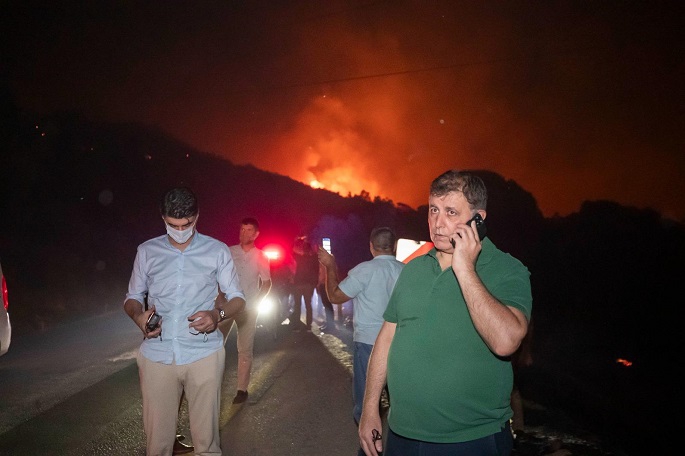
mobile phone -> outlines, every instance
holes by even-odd
[[[480,214],[476,213],[470,220],[465,223],[470,226],[473,221],[477,222],[476,223],[476,227],[479,237],[481,241],[485,238],[487,232],[485,222]],[[450,242],[453,248],[454,248],[456,244],[454,240],[450,238]],[[458,232],[457,235],[461,236]]]
[[[146,323],[146,328],[147,332],[150,332],[156,329],[159,325],[161,318],[162,317],[154,312],[149,316],[149,317]]]
[[[331,249],[331,242],[330,238],[326,237],[325,236],[322,240],[322,245],[325,250],[330,254],[332,254]]]
[[[471,224],[474,220],[476,222],[476,226],[479,237],[481,240],[485,238],[487,232],[485,222],[479,213],[476,213],[467,223],[467,225],[471,226]]]

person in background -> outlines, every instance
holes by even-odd
[[[319,264],[317,256],[307,237],[304,236],[296,238],[293,248],[293,257],[296,264],[296,268],[293,279],[293,290],[294,304],[293,311],[289,319],[290,326],[293,331],[299,332],[302,328],[301,315],[301,305],[303,299],[306,311],[306,318],[305,329],[310,333],[313,316],[312,301],[314,290],[318,282]]]
[[[354,317],[353,328],[353,396],[354,402],[353,417],[357,425],[361,417],[368,363],[376,338],[383,324],[383,314],[386,309],[390,296],[404,264],[395,258],[395,252],[397,240],[394,231],[387,227],[377,227],[370,232],[369,249],[373,259],[361,263],[351,269],[342,281],[338,280],[337,266],[334,257],[320,246],[318,250],[318,257],[326,272],[326,292],[331,302],[339,304],[352,300]],[[380,407],[380,395],[376,407]]]
[[[255,246],[255,241],[260,234],[258,219],[249,217],[242,220],[239,233],[239,244],[231,246],[230,250],[246,300],[245,308],[233,318],[227,319],[219,324],[219,328],[224,335],[225,342],[234,323],[237,329],[237,345],[238,357],[237,380],[237,391],[233,400],[234,404],[244,403],[248,397],[248,388],[251,372],[254,342],[259,303],[269,292],[272,286],[269,260],[263,251]]]
[[[333,306],[333,304],[328,297],[326,291],[326,271],[324,266],[320,263],[319,272],[319,277],[316,289],[318,295],[320,299],[325,312],[326,320],[318,327],[322,331],[326,331],[330,332],[337,329],[337,324],[335,320],[335,312]]]
[[[272,287],[270,293],[278,307],[277,311],[280,324],[288,315],[290,311],[290,300],[293,293],[292,291],[295,268],[294,260],[289,255],[278,261],[271,263],[271,271]]]
[[[376,456],[381,450],[385,456],[449,455],[454,456],[498,456],[512,454],[513,440],[509,421],[512,416],[510,400],[513,384],[512,366],[509,358],[518,348],[526,334],[532,309],[532,298],[529,271],[520,261],[498,249],[488,237],[480,238],[474,215],[486,219],[487,190],[482,180],[472,173],[449,170],[431,182],[428,203],[428,228],[434,247],[426,254],[415,258],[404,267],[397,281],[384,316],[384,322],[371,354],[359,433],[360,443],[367,456]],[[380,435],[382,425],[378,404],[386,379],[390,397],[387,434],[384,441]]]
[[[166,229],[166,234],[149,240],[138,246],[124,305],[124,310],[145,335],[137,356],[143,407],[143,421],[146,438],[146,454],[172,455],[177,426],[179,403],[184,392],[188,403],[191,436],[196,454],[221,455],[219,428],[220,399],[225,360],[225,351],[221,334],[216,328],[228,313],[237,312],[244,307],[245,301],[229,249],[224,243],[199,233],[196,228],[199,215],[197,197],[188,187],[177,187],[166,192],[160,204],[160,214]],[[162,318],[154,327],[147,323],[156,314]],[[218,286],[225,293],[224,300],[215,300]],[[148,294],[149,310],[143,310],[144,297]]]

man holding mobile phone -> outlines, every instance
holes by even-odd
[[[352,414],[356,424],[360,420],[367,376],[367,365],[377,336],[383,323],[383,315],[394,286],[404,264],[395,258],[397,240],[394,231],[388,227],[377,227],[372,230],[369,240],[369,250],[373,259],[361,263],[351,269],[342,281],[338,280],[337,267],[334,257],[323,248],[319,248],[318,253],[319,261],[326,269],[326,293],[331,302],[338,304],[353,300],[353,343],[353,395],[354,405]],[[376,405],[378,409],[380,397]],[[358,452],[363,455],[361,448]]]
[[[223,338],[217,326],[226,316],[244,307],[245,300],[228,246],[216,239],[197,233],[198,206],[195,194],[187,187],[177,187],[166,192],[160,204],[160,214],[166,229],[166,234],[149,240],[138,246],[124,306],[124,310],[145,335],[137,356],[143,407],[143,423],[146,436],[146,454],[172,454],[176,435],[179,404],[184,391],[188,402],[191,435],[196,454],[221,456],[219,425],[220,390],[224,373],[225,353]],[[154,314],[162,318],[151,331],[145,326]],[[215,301],[218,289],[225,294],[225,299]],[[147,294],[150,306],[146,311],[143,306]]]
[[[457,456],[486,455],[510,455],[514,446],[509,422],[513,414],[509,403],[514,380],[509,358],[517,349],[526,335],[532,309],[532,297],[529,271],[521,262],[498,249],[489,238],[481,238],[474,215],[486,219],[487,190],[482,180],[473,173],[450,170],[432,180],[428,201],[428,226],[433,250],[408,262],[398,279],[384,315],[384,322],[375,343],[368,367],[368,378],[359,430],[360,443],[367,456],[375,456],[382,450],[385,456],[416,456],[426,454],[447,454]],[[374,430],[383,429],[377,404],[386,381],[391,400],[386,441],[376,440]]]

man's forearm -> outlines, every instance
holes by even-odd
[[[136,321],[136,319],[143,311],[143,304],[138,301],[134,299],[127,299],[124,304],[124,309],[127,315],[134,321]]]
[[[351,299],[341,291],[339,287],[339,282],[337,272],[337,266],[335,264],[326,267],[326,292],[329,299],[333,304],[341,304]]]
[[[127,299],[124,304],[124,309],[126,313],[131,319],[144,333],[145,331],[143,323],[144,320],[141,320],[141,316],[145,311],[142,303],[134,299]]]
[[[215,308],[220,311],[223,310],[225,314],[225,318],[232,318],[245,309],[245,300],[239,297],[235,297],[227,301],[224,294],[220,294],[220,295],[215,301]]]
[[[378,412],[378,405],[387,377],[387,359],[390,345],[394,336],[396,325],[393,323],[384,322],[384,323],[374,345],[369,362],[365,390],[363,405],[363,409]]]
[[[335,264],[326,267],[326,286],[327,292],[333,292],[338,287],[339,283],[337,272],[337,268]]]

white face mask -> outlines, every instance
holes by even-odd
[[[179,230],[169,226],[165,221],[165,225],[167,233],[174,241],[180,244],[184,244],[190,239],[194,232],[197,222],[198,215],[195,219],[192,226],[184,230]]]
[[[165,223],[167,233],[173,240],[180,244],[186,243],[194,233],[194,225],[186,230],[178,230],[173,228],[166,224]]]

